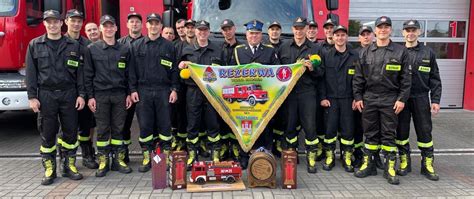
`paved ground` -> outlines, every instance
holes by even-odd
[[[400,178],[402,183],[398,186],[389,185],[383,177],[381,169],[378,176],[361,179],[356,178],[351,174],[344,172],[339,162],[333,171],[329,172],[323,171],[320,166],[317,174],[307,174],[304,163],[298,165],[298,190],[289,190],[261,188],[248,189],[244,191],[205,193],[188,193],[184,190],[173,191],[169,188],[161,190],[151,190],[151,173],[137,173],[138,162],[140,158],[137,154],[133,157],[131,166],[135,169],[133,173],[126,175],[110,172],[106,178],[94,178],[94,172],[79,165],[79,169],[84,175],[86,179],[79,181],[73,181],[62,178],[58,178],[52,186],[39,186],[43,172],[38,154],[39,143],[39,136],[35,129],[35,116],[28,112],[9,112],[0,114],[0,198],[41,198],[45,197],[56,198],[188,198],[312,198],[354,197],[359,198],[377,197],[406,198],[424,197],[428,198],[437,197],[447,197],[474,198],[474,133],[474,112],[459,110],[443,110],[441,114],[434,119],[434,137],[437,150],[435,164],[441,180],[437,182],[429,181],[420,175],[420,158],[419,153],[413,153],[413,172],[406,176]],[[134,142],[132,151],[139,152],[139,146]],[[411,143],[415,151],[416,145],[416,140],[412,138]]]

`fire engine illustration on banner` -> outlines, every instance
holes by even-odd
[[[298,62],[290,65],[263,65],[256,63],[234,66],[213,66],[193,64],[188,65],[190,75],[213,106],[224,120],[230,127],[238,140],[244,151],[249,151],[267,124],[281,105],[305,70],[302,62]]]

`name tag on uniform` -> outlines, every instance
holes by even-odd
[[[118,62],[118,68],[123,69],[126,67],[126,63],[122,62]]]
[[[169,67],[170,69],[172,66],[172,62],[162,59],[161,60],[161,64]]]
[[[77,67],[79,66],[79,62],[77,61],[71,60],[67,60],[67,64],[68,66]]]
[[[431,70],[431,68],[429,67],[421,66],[420,65],[418,70],[422,72],[430,72]]]
[[[386,70],[389,71],[400,71],[401,69],[401,65],[399,65],[387,64],[386,66]]]
[[[354,75],[355,73],[355,69],[348,69],[348,74],[350,75]]]

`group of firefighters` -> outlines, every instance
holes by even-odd
[[[254,148],[263,147],[278,155],[284,150],[298,150],[298,134],[304,131],[308,173],[316,173],[316,161],[322,161],[322,169],[330,171],[335,165],[336,143],[339,139],[343,169],[361,178],[377,174],[377,168],[384,170],[384,176],[390,184],[399,184],[398,175],[403,176],[411,171],[409,135],[412,116],[422,157],[421,173],[431,180],[440,179],[433,169],[433,148],[431,114],[437,114],[440,108],[441,84],[435,53],[417,40],[422,31],[418,20],[408,20],[403,25],[404,47],[391,41],[392,27],[391,18],[384,16],[375,19],[375,31],[369,26],[363,25],[359,31],[360,48],[354,48],[348,42],[348,29],[329,19],[323,25],[325,39],[317,42],[318,24],[301,17],[296,18],[292,25],[293,39],[280,39],[282,27],[278,21],[268,25],[268,40],[263,40],[262,31],[264,23],[256,19],[246,23],[246,41],[236,40],[236,27],[232,20],[226,18],[220,25],[224,43],[209,40],[210,24],[206,21],[180,20],[176,22],[176,40],[173,28],[163,26],[160,15],[151,12],[146,18],[147,35],[142,35],[142,15],[131,12],[127,18],[128,35],[116,41],[117,23],[111,15],[101,16],[100,24],[90,23],[85,25],[86,38],[80,35],[84,19],[83,13],[74,9],[68,11],[64,21],[57,10],[47,10],[43,15],[46,34],[32,40],[29,44],[26,56],[27,74],[27,89],[30,106],[38,115],[38,128],[42,141],[40,151],[45,172],[41,185],[51,185],[56,177],[56,155],[58,149],[62,164],[61,175],[77,181],[83,178],[75,165],[77,147],[81,147],[84,167],[96,170],[96,177],[104,177],[109,170],[130,173],[128,147],[131,143],[131,125],[136,112],[140,131],[139,138],[143,159],[138,170],[145,173],[151,169],[151,154],[157,145],[168,156],[172,150],[188,150],[188,167],[201,156],[217,161],[233,158],[245,169],[250,155],[241,149],[234,135],[192,79],[179,79],[179,71],[192,63],[207,65],[238,65],[256,62],[265,65],[292,64],[303,58],[306,70],[255,144]],[[308,57],[318,54],[322,61],[320,65],[313,64]],[[67,27],[67,34],[60,33],[63,21]],[[97,155],[92,140],[95,127]],[[380,159],[380,152],[385,156],[385,160]]]

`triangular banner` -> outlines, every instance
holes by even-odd
[[[265,127],[289,94],[298,80],[306,70],[302,62],[289,65],[263,65],[255,63],[233,66],[218,66],[200,65],[192,63],[188,65],[193,79],[210,102],[226,123],[229,125],[243,150],[247,152],[251,149],[257,139],[263,131]]]

